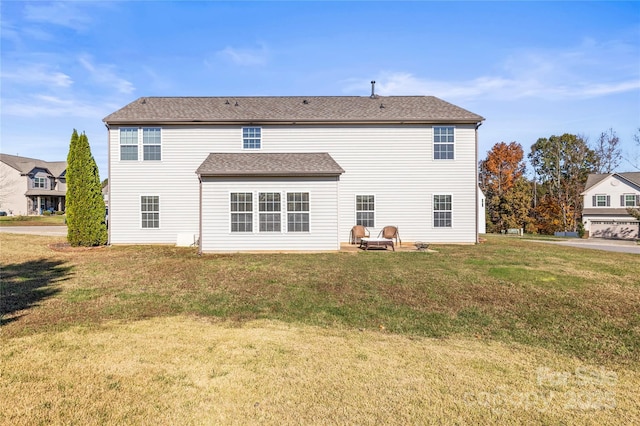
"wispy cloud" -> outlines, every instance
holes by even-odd
[[[215,53],[217,57],[237,65],[244,66],[259,66],[267,64],[269,55],[269,52],[265,44],[261,44],[259,48],[255,49],[249,48],[235,48],[229,46]]]
[[[9,71],[2,71],[1,78],[13,84],[36,86],[42,86],[64,88],[70,87],[73,83],[72,78],[68,75],[59,71],[51,69],[49,65],[41,64],[32,64],[26,65],[22,64],[19,68]]]
[[[78,60],[85,70],[89,72],[91,79],[100,84],[115,90],[120,93],[125,94],[131,94],[135,89],[134,84],[116,74],[114,65],[104,64],[94,64],[91,57],[87,55],[83,55],[78,58]]]
[[[93,103],[74,97],[61,97],[43,94],[34,94],[25,98],[15,99],[3,99],[3,113],[8,116],[25,117],[75,117],[93,119],[104,116],[118,108],[112,104],[98,103]]]
[[[571,99],[584,99],[640,90],[640,77],[637,66],[637,52],[622,43],[609,42],[599,44],[592,40],[586,40],[580,45],[572,48],[549,50],[534,49],[517,52],[505,58],[494,73],[482,75],[472,79],[456,81],[431,79],[418,76],[408,72],[383,71],[377,77],[376,91],[382,95],[413,95],[417,94],[432,95],[454,100],[484,99],[501,100],[510,100],[533,98],[550,100]],[[344,82],[344,91],[348,93],[366,90],[363,79],[351,79]]]
[[[24,16],[27,21],[35,23],[44,23],[56,25],[74,29],[82,29],[88,27],[92,20],[91,15],[82,8],[82,3],[76,2],[39,2],[26,4],[24,10]]]

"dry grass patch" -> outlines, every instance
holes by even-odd
[[[542,349],[456,338],[448,339],[411,338],[378,332],[291,325],[275,321],[252,321],[237,326],[190,317],[168,317],[127,323],[109,322],[98,328],[74,327],[62,332],[37,334],[3,341],[0,351],[0,392],[4,397],[0,409],[0,423],[16,425],[51,424],[346,424],[571,424],[594,425],[640,424],[637,390],[640,386],[640,373],[632,369],[600,367]]]

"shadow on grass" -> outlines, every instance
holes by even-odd
[[[53,286],[59,282],[67,279],[71,270],[71,266],[63,266],[64,262],[41,259],[15,264],[2,265],[0,292],[0,327],[18,319],[21,315],[15,315],[16,313],[35,306],[41,301],[51,297],[61,291]]]

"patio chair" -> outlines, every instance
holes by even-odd
[[[402,244],[399,234],[398,228],[395,226],[385,226],[380,232],[378,237],[380,237],[390,239],[394,239],[396,240],[396,244]]]
[[[370,235],[369,230],[363,226],[361,225],[357,225],[352,227],[352,229],[350,233],[350,243],[352,244],[356,244],[360,243],[360,239],[365,237],[369,237]]]

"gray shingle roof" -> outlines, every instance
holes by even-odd
[[[292,97],[142,97],[104,118],[104,122],[110,124],[143,123],[228,122],[400,122],[433,123],[477,123],[483,121],[483,117],[432,96],[347,97],[329,96],[294,96]]]
[[[23,174],[31,172],[35,167],[48,170],[54,177],[60,177],[67,167],[66,161],[49,162],[37,159],[6,154],[0,154],[0,161],[1,161]]]
[[[602,174],[589,174],[585,186],[585,191],[592,187],[613,174],[617,175],[628,181],[640,186],[640,172],[620,172],[622,173]]]
[[[203,176],[336,176],[345,172],[328,153],[211,153],[195,172],[199,175]]]

